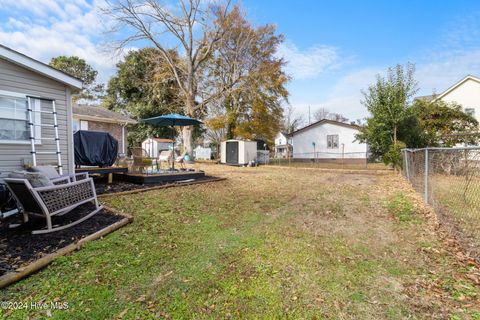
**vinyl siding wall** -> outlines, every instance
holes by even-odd
[[[358,132],[358,130],[353,128],[327,123],[317,125],[303,131],[300,131],[294,134],[292,139],[293,151],[293,158],[300,159],[312,159],[314,156],[314,149],[312,143],[315,143],[316,158],[334,159],[339,158],[366,158],[367,148],[366,144],[357,142],[355,136]],[[327,148],[327,135],[338,135],[338,148]]]
[[[57,116],[59,128],[59,133],[62,156],[62,162],[64,174],[72,172],[74,168],[72,166],[73,160],[69,155],[73,154],[71,143],[71,116],[70,103],[67,104],[67,99],[70,99],[70,89],[63,84],[29,70],[16,65],[6,60],[0,59],[0,90],[7,91],[53,99],[56,101]],[[22,144],[14,143],[0,143],[0,177],[10,171],[23,169],[22,163],[31,163],[32,159],[30,152],[31,148],[30,143]],[[43,139],[41,143],[36,145],[37,151],[56,151],[55,141]],[[37,164],[57,164],[56,155],[37,155]],[[54,138],[54,128],[50,128],[42,127],[41,132],[43,138]],[[41,114],[41,124],[53,124],[53,115]],[[43,100],[41,104],[43,110],[47,111],[51,110],[51,103]]]

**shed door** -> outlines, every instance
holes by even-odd
[[[238,141],[232,141],[230,142],[226,142],[226,163],[238,164],[238,151],[239,147],[238,145]]]

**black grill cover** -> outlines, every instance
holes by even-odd
[[[94,166],[105,167],[113,165],[117,157],[118,151],[118,141],[113,136],[105,132],[89,131],[79,130],[74,135],[74,142],[75,164],[78,165]]]

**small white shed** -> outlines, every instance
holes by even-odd
[[[148,138],[142,142],[142,147],[148,154],[148,156],[153,158],[158,156],[161,151],[164,150],[170,150],[172,147],[173,140],[169,139],[159,138]]]
[[[205,148],[201,146],[198,146],[193,150],[194,154],[194,158],[197,160],[210,160],[211,158],[211,148]]]
[[[220,149],[221,157],[221,163],[225,164],[234,165],[247,165],[251,160],[256,160],[257,156],[257,141],[237,140],[226,140],[221,143],[221,151]]]

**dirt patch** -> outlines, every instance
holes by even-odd
[[[103,209],[91,218],[73,227],[63,230],[46,234],[31,235],[31,231],[41,229],[45,227],[45,219],[33,217],[30,217],[30,221],[16,228],[9,228],[9,224],[21,222],[18,217],[11,217],[5,220],[0,223],[0,276],[14,270],[57,250],[77,241],[106,227],[124,218],[105,209]],[[53,225],[65,225],[86,215],[94,209],[94,205],[88,203],[77,208],[71,212],[59,217],[54,217],[52,220]]]

